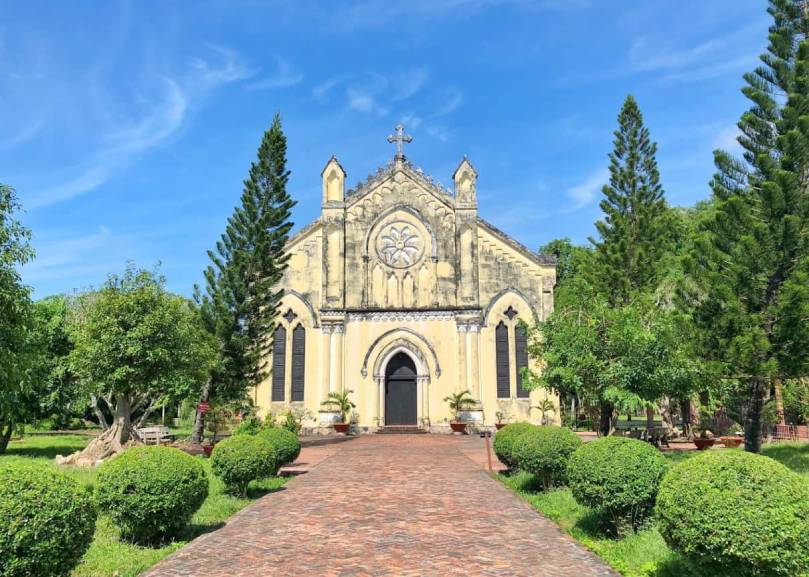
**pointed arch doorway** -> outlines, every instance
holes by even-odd
[[[407,353],[399,352],[390,359],[385,370],[385,426],[410,426],[417,425],[417,405],[418,401],[417,386],[417,370],[413,360]]]

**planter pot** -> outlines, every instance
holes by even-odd
[[[202,448],[206,457],[210,457],[213,449],[213,445],[203,445]]]
[[[495,423],[495,426],[497,430],[499,430],[506,426],[508,424],[506,423]]]
[[[696,446],[698,450],[705,450],[711,447],[715,444],[716,440],[712,438],[710,439],[705,439],[697,438],[693,441]]]
[[[335,431],[336,432],[342,434],[347,434],[350,428],[350,423],[333,423],[333,427]]]
[[[736,448],[740,446],[744,441],[744,437],[729,436],[725,436],[720,438],[720,440],[725,447],[730,448]]]
[[[465,434],[467,426],[467,423],[463,422],[450,422],[450,426],[453,432],[454,433],[458,433]]]

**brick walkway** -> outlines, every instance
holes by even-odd
[[[283,491],[269,494],[231,518],[224,528],[202,536],[143,575],[150,577],[379,577],[386,576],[443,577],[468,576],[613,577],[618,575],[491,477],[482,466],[486,457],[470,459],[484,440],[443,436],[367,436],[327,448],[330,455],[288,483]]]

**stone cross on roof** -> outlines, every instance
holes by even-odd
[[[405,134],[403,124],[398,124],[395,128],[395,133],[388,136],[386,140],[390,143],[396,143],[396,151],[395,160],[400,161],[404,161],[405,158],[403,144],[412,142],[413,136]]]

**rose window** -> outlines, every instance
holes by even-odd
[[[377,251],[381,259],[390,266],[398,268],[403,268],[411,266],[417,262],[423,253],[423,242],[418,233],[410,224],[399,222],[390,225],[382,231],[378,238],[377,245]]]

